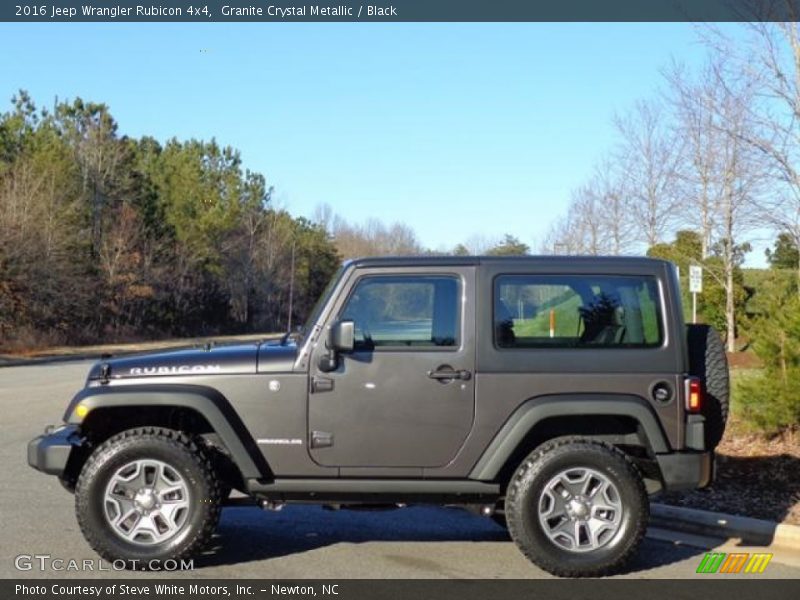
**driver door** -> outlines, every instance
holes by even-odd
[[[474,415],[474,365],[475,267],[431,268],[388,274],[367,269],[358,272],[329,319],[328,326],[339,320],[352,320],[355,325],[355,345],[353,353],[340,355],[337,370],[325,373],[317,367],[320,356],[325,353],[324,344],[319,343],[311,362],[311,384],[309,392],[309,436],[311,457],[320,465],[342,467],[397,468],[427,468],[444,466],[455,457],[471,429]]]

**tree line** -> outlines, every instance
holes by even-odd
[[[341,260],[325,229],[272,206],[272,190],[263,175],[243,169],[238,151],[211,141],[172,139],[163,144],[150,137],[134,138],[120,134],[116,122],[105,105],[83,101],[59,102],[50,110],[37,107],[25,91],[13,97],[11,110],[0,116],[0,345],[9,347],[247,331],[276,331],[286,327],[290,286],[293,292],[293,311],[298,318],[306,313]]]
[[[0,349],[17,350],[56,345],[249,332],[276,332],[301,323],[342,260],[363,256],[430,253],[407,224],[386,224],[374,219],[362,223],[350,223],[323,204],[312,220],[294,216],[274,204],[273,191],[263,174],[244,169],[239,151],[215,141],[169,139],[164,144],[148,136],[135,138],[122,134],[107,105],[78,99],[58,102],[50,109],[38,107],[24,90],[12,98],[10,111],[0,114]],[[528,252],[528,247],[512,239],[516,247],[473,239],[475,252]],[[468,252],[463,244],[455,252]]]

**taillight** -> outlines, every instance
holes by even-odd
[[[686,410],[691,413],[696,413],[700,412],[702,406],[703,396],[702,383],[700,379],[694,378],[689,378],[687,381]]]

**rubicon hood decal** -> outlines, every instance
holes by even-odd
[[[130,367],[129,374],[133,376],[150,375],[158,375],[198,373],[218,373],[222,371],[222,364],[210,365],[201,364],[199,365],[163,366],[141,367]]]
[[[183,376],[223,374],[255,374],[256,370],[258,344],[243,345],[219,346],[207,350],[200,348],[127,356],[104,361],[94,366],[89,375],[89,379],[102,379],[107,378],[111,380],[171,376]],[[104,364],[106,370],[104,378]]]
[[[185,376],[247,374],[270,372],[286,372],[292,370],[297,351],[294,345],[281,346],[274,343],[249,344],[211,347],[210,349],[194,348],[190,349],[137,355],[110,359],[96,364],[91,370],[89,376],[90,380],[111,380],[173,376]]]

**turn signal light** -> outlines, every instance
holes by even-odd
[[[687,386],[687,396],[686,400],[687,404],[687,412],[696,413],[700,411],[702,406],[702,385],[700,380],[695,378],[689,378]]]

